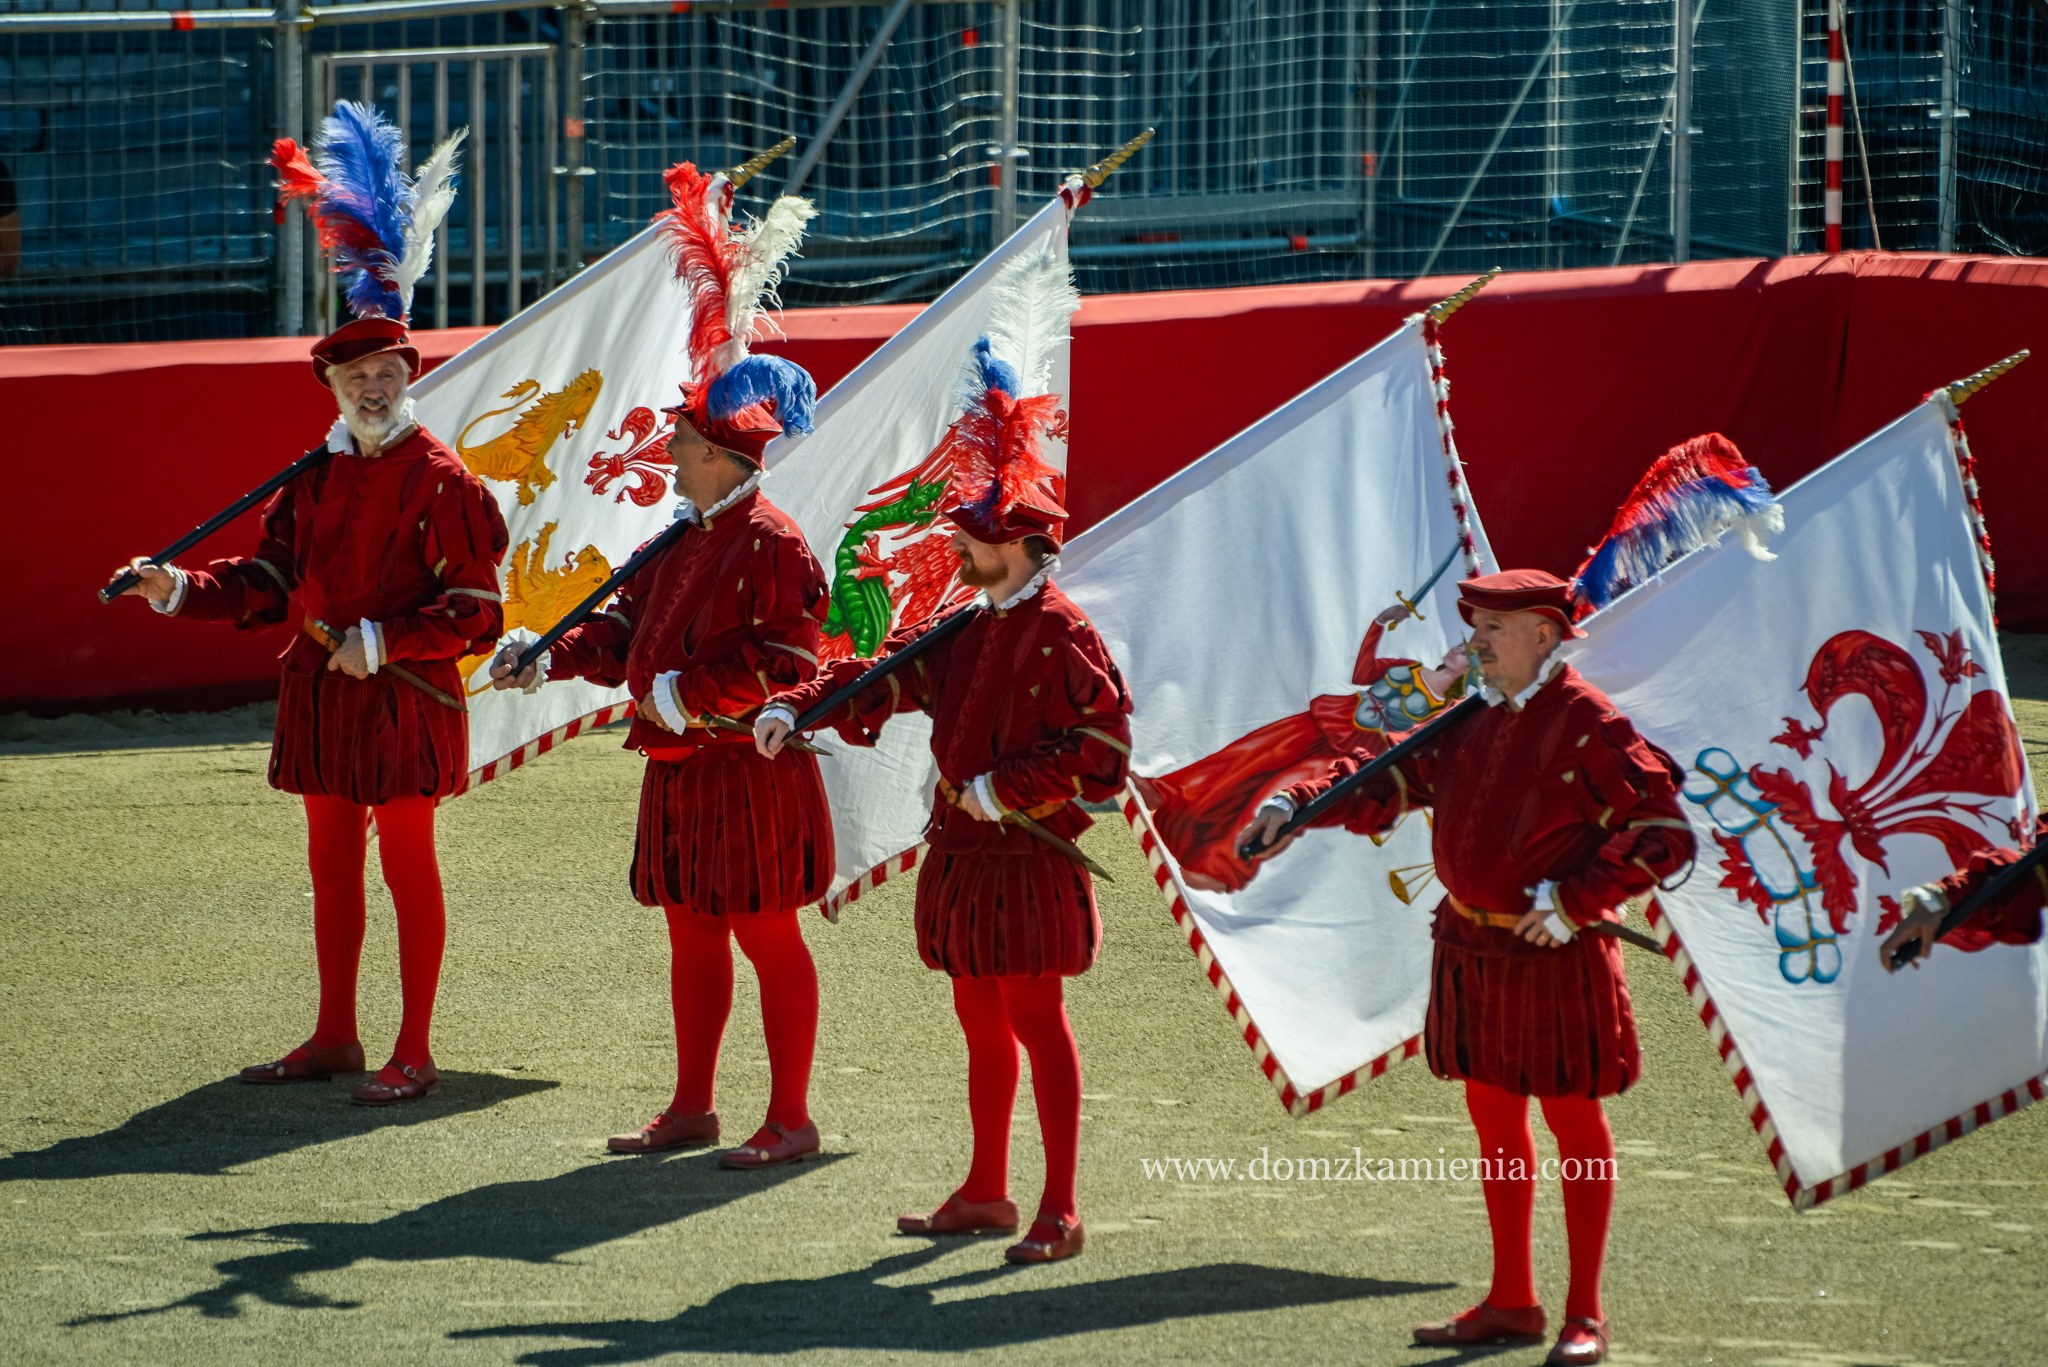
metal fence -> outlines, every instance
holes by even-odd
[[[281,132],[303,137],[334,93],[369,96],[407,125],[423,158],[443,126],[472,126],[463,193],[417,307],[424,323],[498,322],[637,230],[662,202],[661,170],[678,159],[723,166],[792,133],[799,149],[747,192],[773,195],[797,180],[822,212],[783,292],[790,305],[927,299],[1078,168],[1150,125],[1160,134],[1077,220],[1073,255],[1089,292],[1777,254],[1819,247],[1826,0],[1288,0],[876,0],[585,0],[568,8],[486,0],[286,0],[276,11],[207,0],[9,1],[0,18],[0,154],[20,195],[23,249],[13,276],[0,229],[0,335],[11,341],[137,340],[315,331],[333,316],[302,219],[273,221],[267,146]],[[1850,137],[1849,245],[2048,253],[2048,22],[2035,0],[1849,0],[1849,38],[1862,138]]]

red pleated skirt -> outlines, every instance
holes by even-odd
[[[282,676],[269,777],[272,786],[289,793],[341,798],[367,807],[400,798],[449,796],[465,777],[468,761],[467,712],[449,708],[385,672],[359,680],[338,671],[300,673],[288,668]],[[452,661],[407,662],[406,667],[452,697],[462,697],[460,677]]]
[[[1426,1056],[1433,1072],[1441,1078],[1474,1080],[1528,1096],[1609,1096],[1626,1090],[1640,1076],[1641,1060],[1632,1007],[1623,974],[1620,943],[1608,937],[1582,934],[1558,949],[1543,949],[1513,940],[1511,931],[1460,926],[1449,939],[1440,934],[1434,946],[1433,979],[1424,1032]],[[1439,918],[1458,916],[1447,906],[1438,911]],[[1485,937],[1502,937],[1497,953]]]
[[[789,751],[772,760],[762,758],[750,743],[709,746],[681,759],[650,759],[645,770],[631,873],[632,894],[643,906],[675,905],[713,916],[787,912],[824,897],[834,866],[833,833],[823,784],[814,755]]]
[[[1092,966],[1100,945],[1101,927],[1091,879],[1085,868],[1054,851],[1014,853],[934,851],[920,868],[916,892],[916,930],[920,953],[926,965],[955,977],[1078,975]]]

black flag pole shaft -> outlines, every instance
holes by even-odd
[[[1990,878],[1974,892],[1952,907],[1943,917],[1937,935],[1937,940],[1946,936],[2030,877],[2048,858],[2048,841],[2032,847],[2017,861]],[[1895,969],[1912,962],[1919,955],[1920,943],[1917,939],[1904,942],[1892,955],[1891,966]]]
[[[1363,766],[1338,781],[1322,794],[1299,809],[1282,824],[1271,843],[1276,844],[1302,830],[1359,787],[1384,773],[1452,729],[1478,715],[1487,705],[1483,698],[1475,694],[1448,709]],[[1247,845],[1239,848],[1240,856],[1254,860],[1270,845]]]
[[[330,458],[333,453],[324,444],[294,462],[211,518],[152,556],[146,557],[147,564],[160,566],[171,561],[260,503],[295,478]],[[109,603],[140,583],[140,576],[127,569],[98,591],[99,601]]]
[[[848,701],[960,631],[983,610],[985,599],[978,599],[940,621],[915,640],[880,658],[853,680],[808,709],[797,718],[791,729],[792,735],[808,731]]]
[[[512,665],[511,676],[515,678],[537,662],[554,644],[583,621],[614,594],[622,584],[654,557],[669,547],[692,524],[679,519],[646,544],[572,609],[520,653]]]

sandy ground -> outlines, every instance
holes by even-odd
[[[340,1083],[257,1089],[222,1079],[303,1039],[311,1018],[310,896],[298,808],[263,782],[268,719],[248,709],[208,717],[0,718],[0,1096],[0,1362],[482,1361],[562,1365],[740,1358],[871,1361],[959,1351],[994,1359],[1431,1363],[1462,1359],[1407,1344],[1411,1324],[1456,1310],[1483,1292],[1489,1259],[1479,1190],[1471,1183],[1148,1181],[1140,1160],[1163,1157],[1454,1157],[1475,1151],[1458,1092],[1411,1063],[1305,1121],[1288,1120],[1177,935],[1121,822],[1103,822],[1084,843],[1113,872],[1101,965],[1069,988],[1088,1078],[1081,1196],[1091,1241],[1084,1257],[1045,1269],[1005,1269],[998,1242],[935,1243],[894,1236],[893,1216],[941,1199],[965,1168],[963,1057],[943,980],[916,966],[907,882],[862,900],[837,927],[810,924],[825,1000],[814,1100],[831,1159],[769,1174],[723,1174],[706,1155],[606,1158],[601,1138],[653,1115],[673,1081],[663,928],[624,891],[639,761],[598,735],[444,808],[441,840],[452,930],[435,1047],[447,1082],[430,1101],[386,1113],[350,1108]],[[2048,1362],[2048,1106],[2022,1113],[1813,1214],[1792,1213],[1673,973],[1631,953],[1648,1069],[1642,1085],[1610,1107],[1622,1163],[1608,1284],[1618,1363],[1904,1364]],[[721,1082],[729,1130],[751,1130],[767,1090],[756,999],[744,967]],[[374,879],[362,1026],[373,1055],[396,1031],[397,993],[388,898]],[[2030,752],[2047,740],[2048,643],[2015,639],[2007,648]],[[1555,1187],[1538,1197],[1539,1286],[1557,1315],[1565,1272]],[[1028,1202],[1039,1181],[1036,1126],[1027,1100],[1017,1114],[1015,1190]],[[1540,1349],[1487,1354],[1503,1363],[1540,1362]]]

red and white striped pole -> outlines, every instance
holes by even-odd
[[[1843,105],[1845,62],[1841,0],[1829,0],[1828,21],[1828,47],[1824,187],[1824,251],[1829,254],[1839,254],[1842,249],[1843,153]]]

